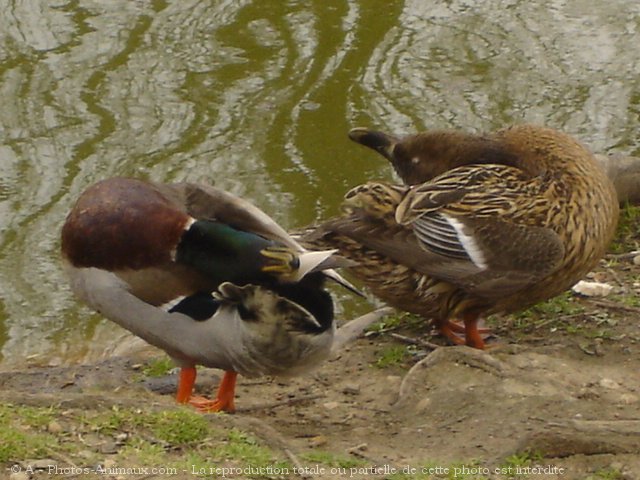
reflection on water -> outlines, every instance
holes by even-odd
[[[70,294],[58,265],[59,229],[73,199],[92,182],[113,175],[132,175],[163,181],[185,180],[211,182],[253,200],[287,227],[300,226],[335,213],[345,189],[371,178],[392,178],[387,164],[345,139],[349,127],[363,124],[402,133],[435,126],[486,130],[521,121],[543,122],[575,134],[597,151],[617,150],[637,154],[640,117],[640,51],[636,48],[640,19],[640,4],[632,0],[594,3],[586,0],[558,0],[541,3],[521,1],[330,0],[321,2],[237,1],[77,1],[1,2],[0,27],[0,167],[0,330],[1,360],[6,367],[29,357],[41,362],[75,361],[119,352],[126,334],[78,304]],[[371,305],[339,293],[343,318],[365,311]]]

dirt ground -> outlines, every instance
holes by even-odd
[[[590,278],[615,287],[607,297],[582,297],[571,293],[518,315],[487,319],[494,332],[488,352],[449,346],[417,318],[399,316],[386,319],[306,378],[239,380],[236,415],[206,415],[207,421],[217,428],[244,431],[272,453],[272,461],[286,461],[288,473],[232,473],[226,478],[298,478],[292,467],[305,467],[309,478],[564,479],[640,479],[640,332],[638,328],[640,279],[640,257],[625,252],[608,255]],[[63,427],[51,428],[51,422],[41,428],[65,436],[63,448],[52,448],[47,456],[61,468],[86,465],[86,458],[117,459],[123,431],[98,429],[96,442],[88,444],[86,427],[72,425],[75,419],[101,411],[131,408],[163,410],[181,409],[173,404],[175,377],[152,377],[140,373],[162,353],[145,347],[132,356],[115,358],[99,364],[68,367],[31,367],[19,372],[0,372],[0,400],[6,405],[53,406],[62,417],[54,420]],[[49,471],[28,469],[29,463],[34,457],[5,459],[7,479],[52,478]],[[183,469],[173,474],[101,474],[95,478],[195,478],[196,472]],[[219,372],[202,369],[198,386],[207,393],[215,388]],[[187,462],[190,447],[165,448],[169,457]],[[222,478],[222,474],[198,470],[202,478]],[[64,478],[92,478],[68,469]],[[152,460],[128,456],[128,465]],[[125,435],[136,435],[134,427],[124,425]],[[94,458],[77,454],[93,448]]]

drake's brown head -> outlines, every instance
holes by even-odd
[[[163,194],[155,185],[130,178],[113,178],[96,183],[87,189],[80,197],[68,216],[62,229],[62,243],[61,247],[63,255],[74,267],[95,267],[109,270],[132,269],[139,269],[170,261],[173,252],[190,220],[189,216]]]
[[[350,139],[376,151],[389,160],[398,174],[406,185],[414,185],[426,182],[443,173],[456,167],[472,164],[502,164],[516,166],[518,161],[517,157],[504,145],[488,136],[476,135],[458,131],[446,130],[436,130],[424,132],[399,138],[382,132],[369,130],[365,128],[355,128],[349,132]]]

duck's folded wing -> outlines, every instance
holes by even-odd
[[[518,188],[518,182],[508,178],[504,180],[494,174],[486,178],[490,185],[480,185],[481,181],[456,183],[447,178],[443,183],[431,182],[408,193],[396,209],[397,226],[391,228],[387,225],[383,228],[355,212],[351,224],[341,226],[342,233],[404,265],[426,275],[449,282],[484,298],[495,299],[526,288],[557,269],[564,254],[564,248],[560,238],[555,232],[544,226],[534,208],[529,216],[513,215],[521,208],[530,208],[538,202],[541,213],[545,210],[544,200]]]
[[[308,252],[285,230],[268,215],[249,201],[230,193],[212,186],[189,183],[176,183],[168,186],[175,198],[179,199],[179,203],[186,205],[187,213],[196,218],[213,219],[232,226],[237,229],[254,233],[262,236],[268,239],[278,241],[295,251],[301,254],[300,277],[315,271],[324,271],[325,275],[355,293],[362,295],[353,285],[332,269],[348,266],[352,263],[336,254],[335,250],[320,252]]]
[[[487,298],[496,298],[528,287],[557,269],[564,254],[564,247],[558,235],[550,228],[513,223],[495,216],[472,217],[432,212],[417,218],[411,225],[420,247],[442,259],[450,259],[455,263],[462,263],[476,268],[477,272],[462,278],[454,271],[450,271],[446,261],[433,264],[426,273],[463,286],[477,294]]]
[[[237,229],[254,233],[269,239],[278,241],[298,251],[302,250],[299,244],[293,240],[289,234],[267,214],[247,200],[225,191],[212,186],[190,183],[175,183],[168,186],[186,207],[187,213],[195,218],[216,220],[232,226]]]
[[[494,298],[525,289],[559,268],[565,252],[563,243],[557,233],[547,226],[547,217],[554,207],[547,192],[552,191],[550,179],[542,177],[531,178],[513,167],[498,165],[486,165],[480,168],[472,165],[455,169],[409,192],[396,209],[396,219],[398,223],[412,229],[421,248],[440,257],[473,264],[479,271],[466,278],[457,278],[448,273],[446,264],[436,269],[430,268],[430,274],[457,283],[482,296]]]
[[[373,250],[388,257],[398,263],[424,274],[453,284],[484,298],[496,299],[526,288],[556,269],[563,254],[563,248],[558,236],[549,229],[510,224],[499,220],[494,221],[492,227],[504,236],[495,238],[488,234],[486,226],[474,221],[460,222],[464,234],[442,229],[442,218],[422,218],[415,230],[404,227],[394,231],[366,222],[337,222],[331,227],[336,233],[345,235]],[[430,225],[437,226],[430,230]]]

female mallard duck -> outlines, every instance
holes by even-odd
[[[68,216],[62,230],[62,253],[73,291],[91,307],[148,342],[166,351],[181,367],[177,395],[178,402],[191,404],[204,411],[234,411],[234,390],[237,373],[249,376],[269,374],[293,374],[319,363],[330,351],[334,330],[332,298],[322,287],[327,276],[349,287],[331,268],[341,263],[334,250],[315,252],[306,251],[266,214],[248,202],[216,188],[188,183],[161,185],[128,178],[112,178],[93,185],[82,194]],[[225,369],[216,400],[192,397],[197,365]]]
[[[342,255],[359,263],[350,269],[377,295],[395,307],[434,319],[440,331],[454,342],[480,348],[485,347],[476,325],[481,314],[496,312],[509,312],[521,309],[554,296],[569,288],[595,266],[613,235],[618,215],[617,197],[611,183],[589,151],[569,136],[548,128],[522,124],[484,136],[445,131],[420,133],[401,139],[367,129],[353,129],[349,135],[352,139],[377,151],[388,158],[407,186],[393,186],[381,183],[369,183],[355,188],[346,195],[344,215],[321,224],[304,239],[307,244],[338,249]],[[464,327],[454,323],[454,319],[462,319]],[[464,342],[456,333],[465,333]]]

